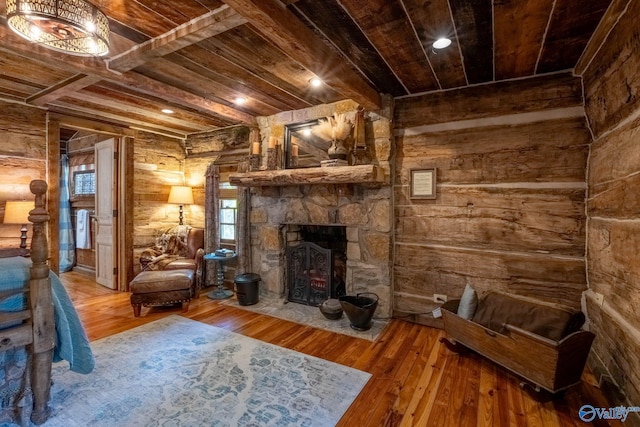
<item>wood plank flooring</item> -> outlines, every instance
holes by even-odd
[[[585,371],[582,384],[567,391],[562,399],[541,403],[537,402],[519,387],[519,379],[496,365],[472,353],[457,356],[438,342],[444,331],[393,319],[376,342],[351,337],[309,327],[225,305],[204,296],[191,303],[188,313],[181,313],[180,307],[143,308],[141,318],[134,318],[128,294],[110,290],[99,285],[88,276],[73,272],[62,274],[61,278],[75,305],[89,337],[93,341],[169,315],[176,314],[267,342],[371,373],[372,378],[338,424],[344,427],[439,426],[491,426],[539,426],[544,427],[589,425],[578,418],[578,410],[584,403],[599,407],[609,407],[591,374]],[[591,425],[603,426],[623,424],[598,420]]]

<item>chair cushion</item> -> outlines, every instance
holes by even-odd
[[[164,270],[173,270],[186,269],[195,270],[196,266],[196,259],[181,258],[173,261],[168,264],[164,266]]]
[[[157,271],[145,271],[138,274],[129,284],[131,292],[135,294],[171,291],[190,289],[192,284],[194,270],[184,269],[179,270]]]

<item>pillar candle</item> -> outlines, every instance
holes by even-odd
[[[270,136],[269,139],[268,148],[272,149],[275,148],[276,142],[276,138],[272,136]]]
[[[293,144],[291,148],[291,154],[293,157],[297,157],[298,155],[298,145],[294,144]]]
[[[260,152],[260,143],[258,142],[254,142],[252,146],[252,154],[259,154]]]

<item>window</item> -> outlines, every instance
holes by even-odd
[[[220,238],[222,243],[233,244],[236,240],[237,201],[237,187],[233,186],[228,182],[224,181],[220,183]]]
[[[235,242],[236,238],[235,227],[237,215],[237,199],[220,199],[220,237],[223,242]]]
[[[95,173],[94,169],[89,171],[82,171],[74,172],[73,177],[73,181],[74,195],[91,195],[95,194],[96,181],[95,177]]]

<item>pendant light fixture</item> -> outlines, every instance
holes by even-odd
[[[78,56],[101,56],[109,52],[109,26],[107,17],[95,6],[84,0],[6,0],[6,13],[8,24],[12,30],[29,41],[40,44],[51,49]]]

